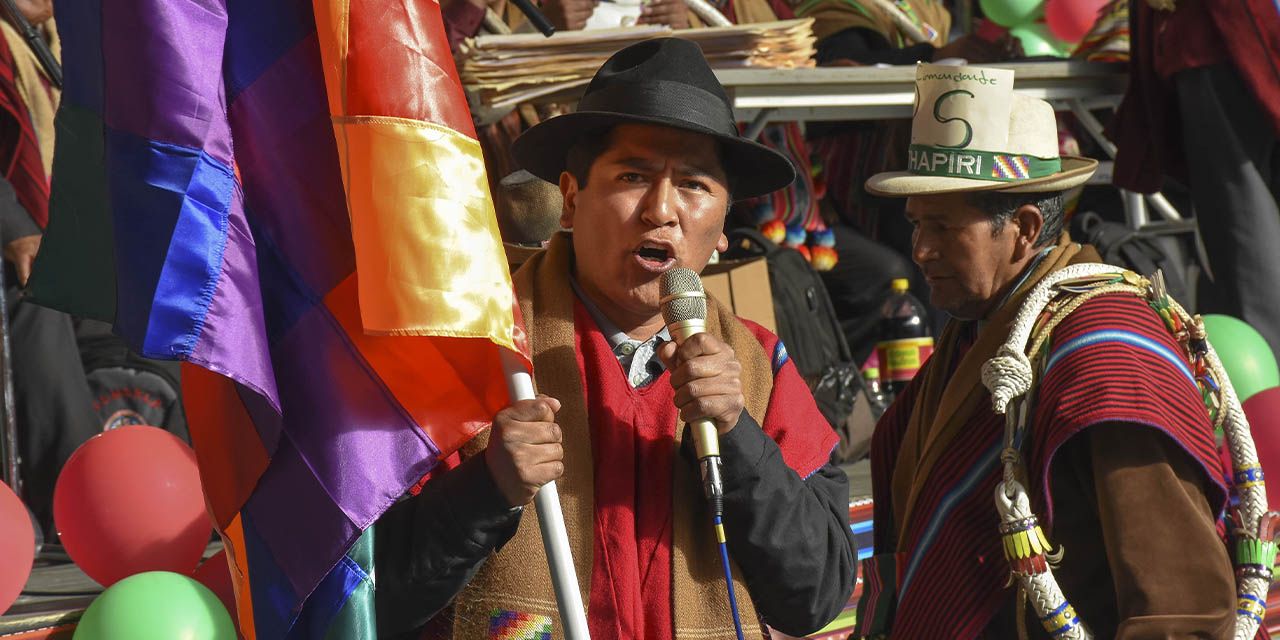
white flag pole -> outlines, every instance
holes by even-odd
[[[554,481],[543,486],[535,496],[534,503],[536,507],[546,554],[566,640],[590,640],[585,613],[556,486]],[[536,397],[532,382],[522,359],[508,349],[499,348],[512,402]]]

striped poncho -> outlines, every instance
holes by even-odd
[[[1009,572],[997,530],[998,517],[992,495],[1001,474],[1000,456],[1005,418],[992,412],[989,395],[971,372],[970,355],[1007,338],[1007,325],[992,321],[983,331],[953,321],[940,340],[939,350],[881,420],[872,447],[876,556],[864,564],[864,598],[891,600],[896,583],[896,609],[881,607],[880,618],[892,618],[892,638],[980,638],[999,610],[1015,597],[1015,589],[1004,589]],[[1227,499],[1208,416],[1190,370],[1176,342],[1144,301],[1129,294],[1110,294],[1091,299],[1053,330],[1045,372],[1038,378],[1033,416],[1023,448],[1034,509],[1051,532],[1054,515],[1048,480],[1054,456],[1068,440],[1094,425],[1111,422],[1135,423],[1157,429],[1198,462],[1210,509],[1220,515]],[[978,386],[956,413],[969,413],[958,433],[912,487],[912,501],[903,501],[901,478],[895,487],[895,475],[914,410],[926,407],[938,411],[939,404],[922,397],[934,367],[946,367],[942,395],[955,395],[955,387]],[[1068,553],[1063,566],[1107,560]],[[867,635],[875,607],[869,602],[858,632]],[[908,503],[908,514],[893,511]],[[870,585],[883,585],[877,594]]]

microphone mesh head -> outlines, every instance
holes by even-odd
[[[662,304],[661,309],[664,320],[668,325],[692,319],[706,319],[707,309],[705,295],[695,297],[691,296],[672,299]],[[686,268],[675,268],[664,273],[660,282],[660,295],[663,299],[669,296],[689,292],[704,293],[698,273]]]

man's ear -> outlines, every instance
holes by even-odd
[[[1035,247],[1043,227],[1043,215],[1037,206],[1030,204],[1024,204],[1013,213],[1010,222],[1014,225],[1016,232],[1014,251],[1012,256],[1015,261],[1019,261],[1035,251]]]
[[[716,246],[716,250],[722,254],[727,251],[729,247],[729,243],[727,237],[724,233],[721,233],[717,242]]]
[[[576,210],[576,196],[578,192],[578,187],[576,179],[569,171],[563,171],[560,176],[559,181],[559,186],[562,196],[563,204],[560,219],[560,226],[564,229],[572,229],[574,214]]]

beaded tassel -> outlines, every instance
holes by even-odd
[[[1050,552],[1051,546],[1046,539],[1036,517],[1032,516],[1017,521],[1001,525],[1005,554],[1010,566],[1011,571],[1014,575],[1025,576],[1042,573],[1049,570],[1045,555]]]
[[[1273,580],[1273,570],[1278,548],[1273,538],[1280,527],[1280,514],[1273,511],[1266,513],[1260,522],[1257,537],[1242,535],[1236,539],[1236,555],[1235,562],[1238,578],[1253,577],[1269,583]],[[1251,617],[1261,625],[1266,611],[1266,603],[1262,599],[1247,593],[1243,593],[1238,596],[1237,613]],[[1255,464],[1244,468],[1235,470],[1234,479],[1237,485],[1254,486],[1263,484],[1261,468]]]

